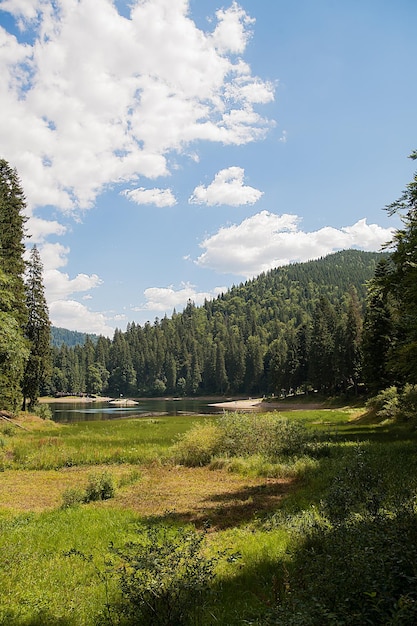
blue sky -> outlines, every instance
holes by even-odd
[[[230,287],[275,266],[311,259],[348,247],[377,251],[399,222],[382,209],[397,198],[413,176],[413,162],[406,157],[417,147],[417,85],[415,63],[417,56],[417,3],[413,0],[239,0],[117,0],[0,0],[0,156],[17,168],[27,199],[29,245],[38,244],[45,268],[44,283],[53,325],[112,336],[115,327],[125,329],[128,322],[144,323],[182,310],[189,298],[198,305]]]

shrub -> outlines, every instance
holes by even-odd
[[[397,387],[392,386],[382,391],[368,401],[367,406],[375,410],[378,417],[379,416],[388,419],[394,419],[398,417],[399,411],[399,400]]]
[[[326,496],[322,503],[322,511],[332,524],[344,523],[350,517],[357,515],[367,515],[376,516],[382,504],[385,495],[384,484],[378,468],[373,465],[369,450],[362,445],[356,445],[353,449],[350,458],[346,458],[346,464],[334,478]]]
[[[34,409],[34,414],[36,415],[42,419],[47,420],[51,420],[52,418],[52,411],[48,405],[46,404],[37,404],[35,408]]]
[[[204,533],[199,533],[191,528],[176,528],[164,525],[138,527],[138,541],[128,543],[122,548],[111,547],[111,551],[116,557],[113,564],[114,574],[119,579],[122,600],[109,609],[123,617],[123,624],[129,625],[144,624],[152,626],[182,625],[208,623],[202,620],[208,599],[212,591],[211,584],[215,575],[215,566],[223,554],[207,557],[203,552]]]
[[[221,436],[221,432],[217,424],[206,422],[202,424],[198,424],[181,436],[173,447],[173,458],[175,462],[189,467],[204,466],[210,463],[213,456],[218,452]]]
[[[417,386],[413,385],[407,384],[404,389],[400,396],[399,401],[399,408],[400,418],[407,420],[411,420],[417,418]]]
[[[96,473],[90,474],[88,483],[85,491],[84,502],[104,500],[114,497],[115,489],[113,478],[107,471],[102,473]]]
[[[84,502],[85,494],[83,490],[79,488],[69,488],[64,491],[63,496],[62,508],[69,508],[75,506]]]
[[[303,453],[308,440],[307,430],[299,422],[285,418],[277,414],[262,415],[258,414],[226,413],[219,421],[219,425],[222,431],[221,453],[233,456],[245,456],[255,454],[262,454],[270,460],[276,460],[283,456],[299,455]]]
[[[76,487],[65,490],[63,494],[63,499],[62,508],[66,508],[78,505],[78,504],[109,499],[115,496],[115,488],[113,478],[107,471],[102,473],[98,473],[90,474],[87,486],[86,486],[85,490]]]
[[[383,512],[371,518],[365,516],[333,528],[320,527],[318,523],[297,553],[293,565],[284,574],[282,584],[277,586],[280,591],[279,603],[271,615],[271,620],[263,623],[275,624],[280,623],[290,626],[352,625],[375,624],[413,626],[417,621],[417,519],[412,505],[406,505],[394,512]]]
[[[300,422],[289,420],[277,414],[260,415],[254,414],[237,413],[226,413],[214,423],[210,422],[197,425],[181,436],[174,446],[172,452],[174,461],[187,466],[203,466],[213,462],[214,457],[219,456],[223,458],[223,463],[229,458],[255,456],[262,457],[270,462],[276,462],[281,458],[304,454],[307,450],[309,443],[313,441],[312,437]]]

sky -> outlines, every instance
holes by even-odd
[[[144,324],[182,311],[189,299],[197,305],[273,267],[314,259],[345,248],[378,251],[401,223],[397,216],[390,217],[384,207],[397,199],[413,176],[415,163],[407,158],[417,146],[417,4],[416,0],[91,0],[0,0],[0,156],[17,169],[27,201],[27,247],[38,245],[44,266],[44,284],[52,325],[112,337],[116,328],[125,330],[128,323]]]

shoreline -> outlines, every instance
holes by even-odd
[[[43,397],[39,398],[38,402],[48,404],[63,403],[83,403],[108,402],[113,404],[126,405],[140,404],[141,401],[157,400],[176,401],[186,400],[187,401],[207,402],[209,406],[231,411],[266,411],[283,410],[287,411],[296,410],[303,410],[324,409],[324,402],[311,402],[303,403],[299,402],[271,401],[265,401],[264,397],[258,398],[227,398],[200,396],[202,397],[173,397],[149,398],[123,399],[104,396],[91,397],[85,396],[65,396],[60,398],[48,397]]]

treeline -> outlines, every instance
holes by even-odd
[[[348,249],[318,260],[275,269],[243,284],[233,287],[226,293],[200,307],[189,302],[184,311],[142,326],[134,323],[128,325],[126,331],[116,330],[112,340],[102,337],[86,340],[84,345],[53,347],[53,374],[43,390],[47,394],[80,393],[137,396],[224,394],[285,394],[297,389],[315,389],[327,394],[357,389],[362,382],[362,333],[367,285],[384,255]]]

